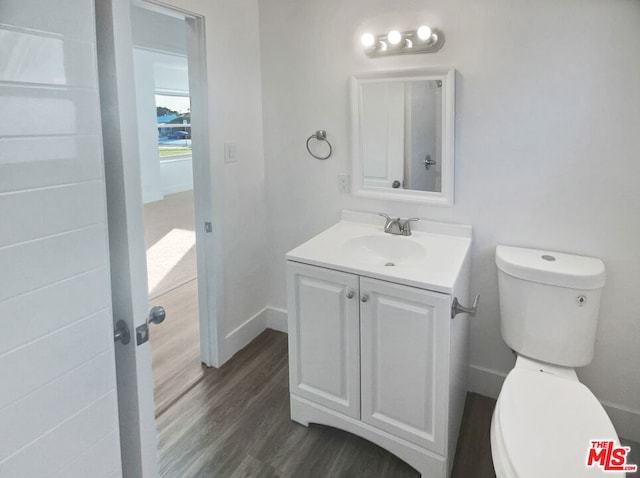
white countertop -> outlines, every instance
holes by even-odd
[[[423,220],[412,223],[412,236],[397,236],[383,232],[385,220],[376,214],[344,211],[340,222],[319,234],[286,254],[287,260],[309,264],[444,293],[451,294],[471,244],[471,226],[440,223]],[[383,263],[363,259],[355,253],[352,246],[357,238],[366,238],[367,241],[378,242],[391,247],[397,242],[399,250],[419,250],[420,253],[405,260],[394,261],[395,266],[387,266]],[[414,244],[401,243],[412,240]]]

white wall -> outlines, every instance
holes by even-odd
[[[158,91],[189,94],[187,58],[183,56],[138,48],[134,48],[134,60],[137,112],[143,203],[161,200],[165,195],[193,189],[192,158],[159,160],[158,143],[157,114],[155,96]],[[184,22],[179,26],[186,35]]]
[[[177,56],[161,54],[157,54],[157,59],[153,64],[156,90],[162,93],[170,93],[189,94],[187,56]]]
[[[220,242],[213,253],[217,278],[216,302],[220,351],[220,362],[223,362],[265,328],[266,319],[265,306],[268,301],[268,266],[265,178],[263,151],[260,55],[257,0],[172,0],[165,2],[206,17],[207,70],[209,86],[209,136],[214,215],[214,228],[219,231]],[[224,141],[232,141],[237,143],[237,163],[224,163]]]
[[[637,248],[640,243],[640,133],[640,3],[633,0],[544,0],[536,2],[521,0],[428,0],[291,2],[286,0],[260,0],[264,141],[271,244],[270,304],[281,309],[286,307],[284,253],[337,221],[344,207],[473,224],[472,291],[482,295],[478,317],[473,320],[471,343],[472,386],[480,392],[496,395],[502,376],[513,366],[513,356],[500,338],[494,247],[499,243],[573,252],[601,257],[607,265],[608,281],[604,291],[594,362],[578,373],[599,398],[639,413],[640,407],[640,255]],[[360,71],[451,65],[457,69],[456,192],[454,208],[442,208],[360,199],[338,192],[336,174],[350,171],[349,76]],[[393,28],[401,30],[418,27],[423,22],[443,29],[447,42],[438,54],[368,59],[357,43],[366,29],[378,34]],[[305,139],[316,129],[325,129],[334,146],[334,156],[325,162],[312,159],[305,151]],[[618,408],[615,423],[622,435],[640,440],[640,415]]]
[[[187,50],[184,22],[184,20],[170,16],[144,8],[132,4],[131,9],[132,37],[134,45],[144,48],[185,55]]]
[[[132,5],[131,9],[132,37],[134,45],[134,61],[136,81],[136,95],[143,199],[144,203],[161,200],[167,194],[193,189],[192,160],[185,158],[166,162],[158,160],[157,121],[155,98],[156,91],[189,94],[187,59],[186,28],[184,20]]]
[[[152,55],[147,51],[134,48],[133,52],[135,76],[136,104],[138,128],[139,150],[143,202],[146,203],[161,200],[164,196],[162,192],[160,168],[158,153],[158,135],[155,96],[155,82]]]

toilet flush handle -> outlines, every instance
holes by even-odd
[[[462,313],[467,313],[471,317],[475,317],[480,296],[476,294],[472,307],[468,308],[461,305],[458,301],[457,297],[453,299],[451,310],[451,319],[453,319],[457,314]]]

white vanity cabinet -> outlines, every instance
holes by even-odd
[[[459,426],[461,399],[459,395],[450,408],[449,399],[452,384],[450,362],[451,321],[450,316],[451,296],[444,294],[333,270],[289,261],[287,265],[289,308],[289,355],[292,419],[306,425],[311,422],[336,426],[365,437],[392,451],[427,476],[444,478],[448,473],[455,448],[448,450],[448,424],[451,419],[455,428]]]
[[[425,231],[416,231],[409,237],[392,236],[383,232],[377,218],[358,213],[344,212],[342,221],[287,254],[288,317],[291,418],[302,424],[316,423],[343,429],[375,443],[401,458],[427,478],[447,478],[451,471],[466,393],[468,319],[465,313],[451,318],[453,298],[468,304],[469,257],[471,227],[417,222]]]
[[[292,393],[353,418],[360,418],[360,354],[358,284],[358,276],[337,271],[294,263],[288,263],[288,288],[290,319],[288,328],[289,338],[289,356],[290,388]]]
[[[360,284],[361,420],[370,425],[440,454],[444,454],[446,437],[444,416],[441,412],[446,409],[449,329],[449,296],[407,286],[361,277]]]

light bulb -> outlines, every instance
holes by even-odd
[[[402,38],[401,33],[395,30],[393,30],[388,33],[387,38],[390,44],[395,45],[399,44]]]
[[[374,36],[370,33],[364,33],[361,38],[361,43],[367,48],[372,46],[375,42],[375,40]]]
[[[424,41],[430,39],[432,34],[432,29],[427,26],[423,25],[418,28],[417,33],[418,37],[422,40]]]

